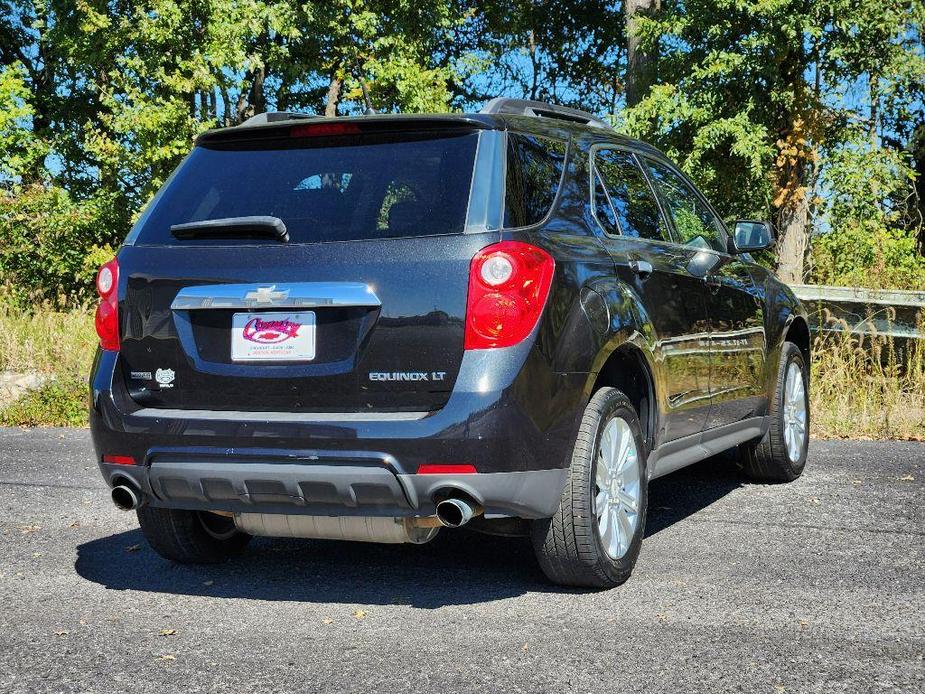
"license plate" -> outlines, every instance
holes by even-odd
[[[270,313],[237,313],[233,315],[231,342],[231,361],[309,361],[315,359],[316,343],[316,317],[314,312],[299,312],[293,313],[274,312]]]

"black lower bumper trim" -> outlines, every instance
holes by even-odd
[[[558,469],[518,472],[449,475],[396,474],[386,467],[367,465],[341,465],[289,463],[172,461],[154,461],[150,466],[104,465],[110,485],[127,478],[147,495],[149,503],[159,507],[236,512],[301,514],[309,515],[426,516],[435,514],[434,497],[454,490],[470,496],[484,508],[486,516],[509,516],[527,518],[551,517],[557,507],[568,470]]]

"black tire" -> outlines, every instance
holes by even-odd
[[[776,483],[790,482],[800,477],[805,467],[808,450],[810,417],[808,379],[808,374],[804,358],[798,347],[794,343],[784,342],[777,374],[775,388],[769,408],[770,426],[767,434],[761,439],[744,444],[739,447],[739,458],[742,469],[749,478],[757,482]],[[785,421],[784,402],[784,393],[787,370],[791,364],[797,364],[802,375],[805,396],[806,418],[805,426],[806,432],[800,454],[796,460],[792,460],[788,452],[784,434]]]
[[[647,501],[646,449],[637,413],[626,396],[615,388],[602,388],[595,393],[586,407],[574,448],[567,481],[563,490],[558,511],[552,518],[533,522],[532,541],[538,561],[545,575],[553,582],[560,585],[587,588],[609,588],[622,584],[629,578],[639,553],[644,532]],[[616,559],[610,557],[603,546],[594,507],[595,471],[600,441],[606,424],[613,417],[620,417],[628,424],[636,443],[640,488],[637,526],[625,554]]]
[[[136,511],[142,532],[149,545],[163,558],[185,564],[213,564],[223,562],[244,550],[252,536],[235,530],[232,519],[204,512],[156,508],[146,504]]]

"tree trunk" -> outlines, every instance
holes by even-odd
[[[777,263],[776,274],[785,284],[800,284],[804,281],[805,257],[808,245],[808,236],[809,196],[804,192],[795,196],[797,199],[788,201],[778,213],[778,220]]]
[[[877,139],[879,120],[879,76],[875,74],[870,74],[868,82],[869,91],[870,107],[869,137],[873,147],[877,147]]]
[[[235,114],[235,123],[239,124],[248,118],[253,114],[253,110],[248,101],[248,96],[251,90],[246,88],[245,85],[249,84],[253,78],[253,74],[248,71],[241,86],[236,105]]]
[[[251,102],[253,114],[266,112],[266,104],[264,88],[265,70],[263,66],[256,68],[251,93]]]
[[[655,79],[655,57],[640,49],[639,20],[640,16],[653,16],[660,8],[661,0],[624,0],[627,48],[626,101],[627,106],[633,106],[639,103],[648,93]]]
[[[912,153],[914,164],[914,169],[917,175],[915,181],[917,217],[913,223],[918,225],[918,249],[920,253],[925,254],[925,124],[919,124],[912,135],[910,149]]]
[[[231,108],[231,101],[226,87],[223,84],[220,89],[222,104],[222,122],[225,127],[231,126],[234,122],[232,117]]]
[[[336,117],[339,98],[342,86],[342,80],[334,75],[330,81],[325,104],[325,117]]]

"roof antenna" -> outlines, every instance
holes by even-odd
[[[374,115],[377,113],[373,107],[366,82],[363,76],[365,70],[361,70],[359,64],[355,62],[354,67],[359,74],[358,81],[359,81],[366,108],[363,115]]]
[[[366,110],[364,111],[364,115],[374,115],[377,113],[372,105],[370,96],[364,79],[360,78],[360,84],[366,107]]]

